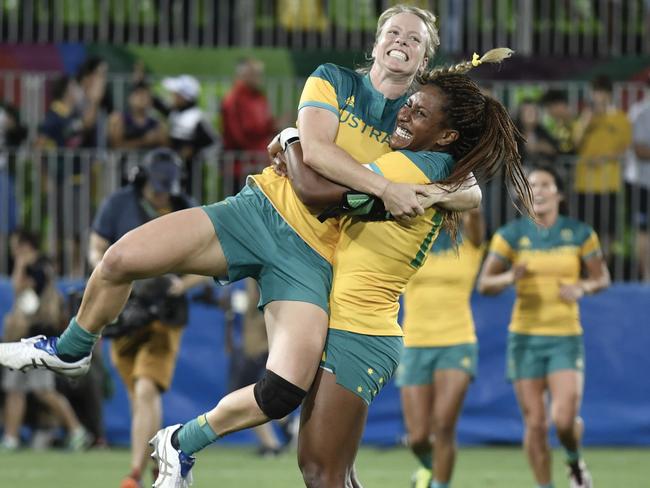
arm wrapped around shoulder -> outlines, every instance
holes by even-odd
[[[323,222],[328,219],[343,216],[354,216],[359,218],[364,221],[384,221],[393,219],[392,215],[386,210],[382,200],[369,194],[353,191],[348,191],[343,194],[340,202],[336,205],[328,208],[321,213],[318,217],[319,221]]]

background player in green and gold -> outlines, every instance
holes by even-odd
[[[443,488],[449,486],[456,456],[455,429],[467,389],[476,372],[478,348],[470,302],[470,298],[482,260],[485,225],[479,208],[463,213],[463,230],[458,236],[460,242],[456,246],[448,232],[442,232],[433,245],[428,259],[407,285],[404,301],[404,346],[396,376],[396,383],[400,387],[403,413],[407,430],[409,446],[422,465],[413,478],[415,488]],[[436,468],[432,483],[432,464]]]
[[[518,219],[499,229],[493,237],[488,255],[478,280],[478,288],[483,293],[495,295],[511,285],[516,285],[517,296],[509,328],[508,351],[508,377],[513,383],[525,424],[524,446],[538,487],[552,487],[545,392],[550,390],[551,400],[550,415],[560,441],[566,451],[572,487],[592,487],[590,476],[580,456],[580,448],[583,426],[579,413],[583,388],[584,355],[582,333],[577,302],[583,295],[597,292],[609,286],[610,277],[604,262],[597,235],[588,225],[560,214],[560,207],[564,198],[560,179],[552,168],[542,167],[531,170],[528,178],[533,191],[535,215],[539,225],[527,218]]]

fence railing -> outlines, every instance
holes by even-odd
[[[95,150],[38,151],[23,149],[0,152],[0,275],[9,271],[8,236],[11,230],[20,227],[38,231],[43,237],[43,247],[55,260],[60,273],[65,276],[81,276],[87,273],[86,259],[89,233],[93,217],[102,200],[126,183],[126,176],[131,168],[141,161],[142,153]],[[648,189],[624,184],[616,194],[580,194],[574,191],[575,159],[568,157],[556,160],[556,167],[564,179],[569,215],[590,223],[599,233],[614,278],[618,280],[637,280],[642,278],[641,263],[650,261],[650,256],[641,255],[635,244],[637,237],[647,234],[647,218],[650,214],[650,200],[647,195]],[[227,152],[211,149],[200,154],[192,163],[187,178],[191,179],[192,194],[199,203],[214,202],[237,192],[245,182],[245,175],[260,172],[267,164],[266,155],[254,152]],[[483,209],[490,233],[517,215],[501,178],[496,178],[483,188]],[[645,215],[645,224],[639,217]]]
[[[50,100],[50,87],[57,74],[44,72],[15,72],[3,69],[0,73],[0,99],[18,109],[21,116],[21,123],[25,125],[32,140],[36,137],[38,126],[42,122]],[[492,81],[487,80],[485,84],[490,86],[493,96],[502,102],[510,110],[514,112],[519,102],[524,98],[538,98],[550,88],[566,91],[570,107],[575,114],[589,99],[590,90],[588,81]],[[295,113],[305,79],[297,77],[267,77],[264,82],[264,87],[272,112],[278,116]],[[202,92],[200,103],[209,121],[218,127],[219,123],[220,102],[233,85],[233,78],[225,76],[201,77]],[[624,110],[634,103],[650,96],[650,86],[640,82],[615,82],[614,87],[613,100],[615,105]],[[112,74],[109,78],[108,89],[116,111],[125,111],[129,91],[132,80],[129,74]],[[155,88],[159,79],[154,79]]]
[[[73,42],[152,45],[227,46],[270,46],[306,49],[366,50],[373,44],[377,18],[383,10],[399,2],[395,0],[80,0],[2,0],[0,4],[0,42],[13,43]],[[438,16],[443,52],[456,53],[484,50],[506,44],[524,55],[603,57],[631,54],[650,53],[650,6],[646,0],[415,0],[408,2],[429,9]]]

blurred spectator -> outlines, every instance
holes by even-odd
[[[128,99],[128,110],[122,113],[114,112],[109,119],[109,141],[110,147],[118,149],[151,149],[165,144],[165,135],[162,125],[151,115],[152,107],[152,98],[149,84],[140,81],[132,86]]]
[[[529,166],[551,162],[558,151],[556,142],[546,129],[542,126],[541,121],[540,108],[534,99],[523,99],[519,106],[515,122],[518,128],[526,140],[519,148],[520,154],[525,165]]]
[[[203,149],[215,144],[218,140],[216,133],[208,121],[204,113],[198,105],[198,100],[200,93],[200,85],[195,77],[187,75],[163,79],[162,86],[172,94],[172,100],[171,107],[166,107],[158,101],[156,108],[162,111],[168,118],[170,145],[180,156],[185,164],[187,183],[186,188],[188,192],[192,192],[193,167],[192,163],[195,156]]]
[[[34,145],[38,148],[53,148],[78,147],[81,143],[81,138],[83,123],[75,109],[75,84],[74,80],[64,75],[54,80],[51,90],[52,101],[46,113],[43,121],[38,128],[38,135]]]
[[[646,282],[650,281],[650,239],[648,230],[650,214],[650,100],[647,96],[645,99],[633,105],[628,112],[629,119],[632,125],[633,133],[632,146],[628,154],[625,175],[626,185],[627,205],[631,219],[631,224],[635,237],[635,246],[637,257],[639,278]],[[646,84],[650,85],[650,73]]]
[[[131,410],[131,462],[129,475],[122,481],[121,488],[139,488],[150,452],[148,442],[160,427],[162,416],[161,394],[167,390],[171,383],[180,346],[182,330],[188,319],[188,305],[185,293],[190,287],[208,279],[204,277],[167,275],[162,277],[136,281],[130,298],[116,323],[106,328],[103,336],[111,338],[111,358],[127,389]],[[177,155],[168,149],[156,149],[147,154],[142,170],[133,183],[111,194],[103,203],[93,223],[89,247],[89,260],[92,267],[96,267],[109,247],[132,229],[160,216],[195,205],[191,198],[180,193],[181,162]]]
[[[268,353],[268,344],[264,317],[257,306],[259,299],[259,293],[256,281],[249,278],[243,282],[243,287],[237,284],[231,286],[230,293],[224,294],[221,301],[221,305],[225,312],[226,352],[230,357],[228,380],[228,391],[231,392],[257,382],[262,376],[265,370]],[[258,453],[263,456],[279,454],[283,447],[275,433],[272,423],[268,422],[253,428],[260,445]],[[287,417],[278,422],[287,437],[287,442],[290,441],[289,428],[290,417]]]
[[[107,147],[107,117],[113,110],[113,105],[107,90],[108,63],[102,58],[97,56],[91,56],[84,61],[77,72],[77,81],[80,89],[77,104],[77,108],[82,117],[83,128],[81,147]]]
[[[11,311],[6,315],[3,332],[3,340],[9,342],[40,334],[57,334],[61,325],[62,302],[54,280],[52,267],[49,260],[38,251],[38,237],[24,231],[19,231],[12,236],[10,248],[14,259],[12,282],[15,298]],[[48,370],[32,370],[25,373],[18,371],[5,370],[2,385],[5,392],[5,426],[2,447],[8,450],[18,449],[20,442],[20,429],[25,414],[27,393],[33,393],[37,399],[52,410],[60,419],[69,433],[68,445],[71,449],[80,450],[88,446],[91,441],[90,435],[80,423],[67,399],[55,389],[55,373]]]
[[[252,58],[244,58],[237,63],[234,86],[222,101],[221,110],[223,129],[223,144],[226,151],[250,152],[250,154],[240,154],[226,161],[227,167],[231,162],[232,166],[224,168],[224,178],[229,189],[235,194],[243,185],[247,174],[256,171],[260,165],[265,165],[267,160],[266,147],[280,127],[276,123],[271,112],[267,99],[263,91],[264,64],[259,60]]]
[[[543,96],[541,101],[545,109],[547,117],[544,120],[544,124],[550,135],[556,141],[558,152],[563,155],[568,155],[575,154],[575,147],[573,139],[573,132],[576,118],[569,105],[567,96],[565,92],[560,90],[551,89]]]
[[[27,129],[20,122],[20,118],[18,110],[11,105],[4,103],[0,103],[0,147],[18,147],[24,142],[27,136]]]
[[[10,168],[11,159],[15,158],[15,154],[7,154],[3,151],[0,155],[0,248],[4,251],[0,251],[0,260],[6,260],[7,239],[9,234],[15,229],[17,218],[17,207],[14,184],[14,176]],[[19,147],[27,137],[27,129],[20,124],[18,111],[13,106],[0,103],[0,149]]]
[[[82,163],[78,154],[69,156],[60,152],[43,154],[42,164],[47,175],[47,191],[56,201],[56,218],[53,223],[59,240],[56,242],[57,248],[51,250],[61,270],[66,268],[62,264],[71,256],[80,256],[79,239],[82,230],[80,219],[82,178]],[[74,80],[66,76],[61,76],[55,80],[52,86],[52,101],[43,121],[38,128],[38,135],[35,144],[36,148],[49,150],[78,148],[82,143],[84,131],[84,120],[75,107],[75,99],[78,89]],[[84,273],[80,266],[81,260],[73,260],[70,271],[72,275],[80,276]]]
[[[583,109],[576,123],[574,134],[574,141],[577,147],[578,157],[576,168],[574,189],[578,197],[578,218],[590,224],[602,238],[604,253],[609,257],[611,244],[616,233],[617,212],[620,204],[620,195],[622,184],[621,161],[632,140],[632,129],[626,114],[614,106],[612,102],[613,84],[607,76],[599,76],[591,82],[591,104]]]

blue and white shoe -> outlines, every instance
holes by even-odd
[[[11,369],[24,372],[33,369],[48,369],[56,373],[71,377],[84,376],[89,370],[91,361],[91,354],[75,362],[65,362],[57,356],[57,337],[48,337],[40,335],[16,342],[0,343],[0,364]]]
[[[156,435],[150,440],[149,445],[153,447],[153,452],[151,456],[157,463],[159,471],[158,476],[153,485],[154,488],[186,488],[192,485],[193,480],[191,471],[196,459],[173,447],[171,440],[174,433],[181,428],[182,424],[177,424],[158,431]]]

